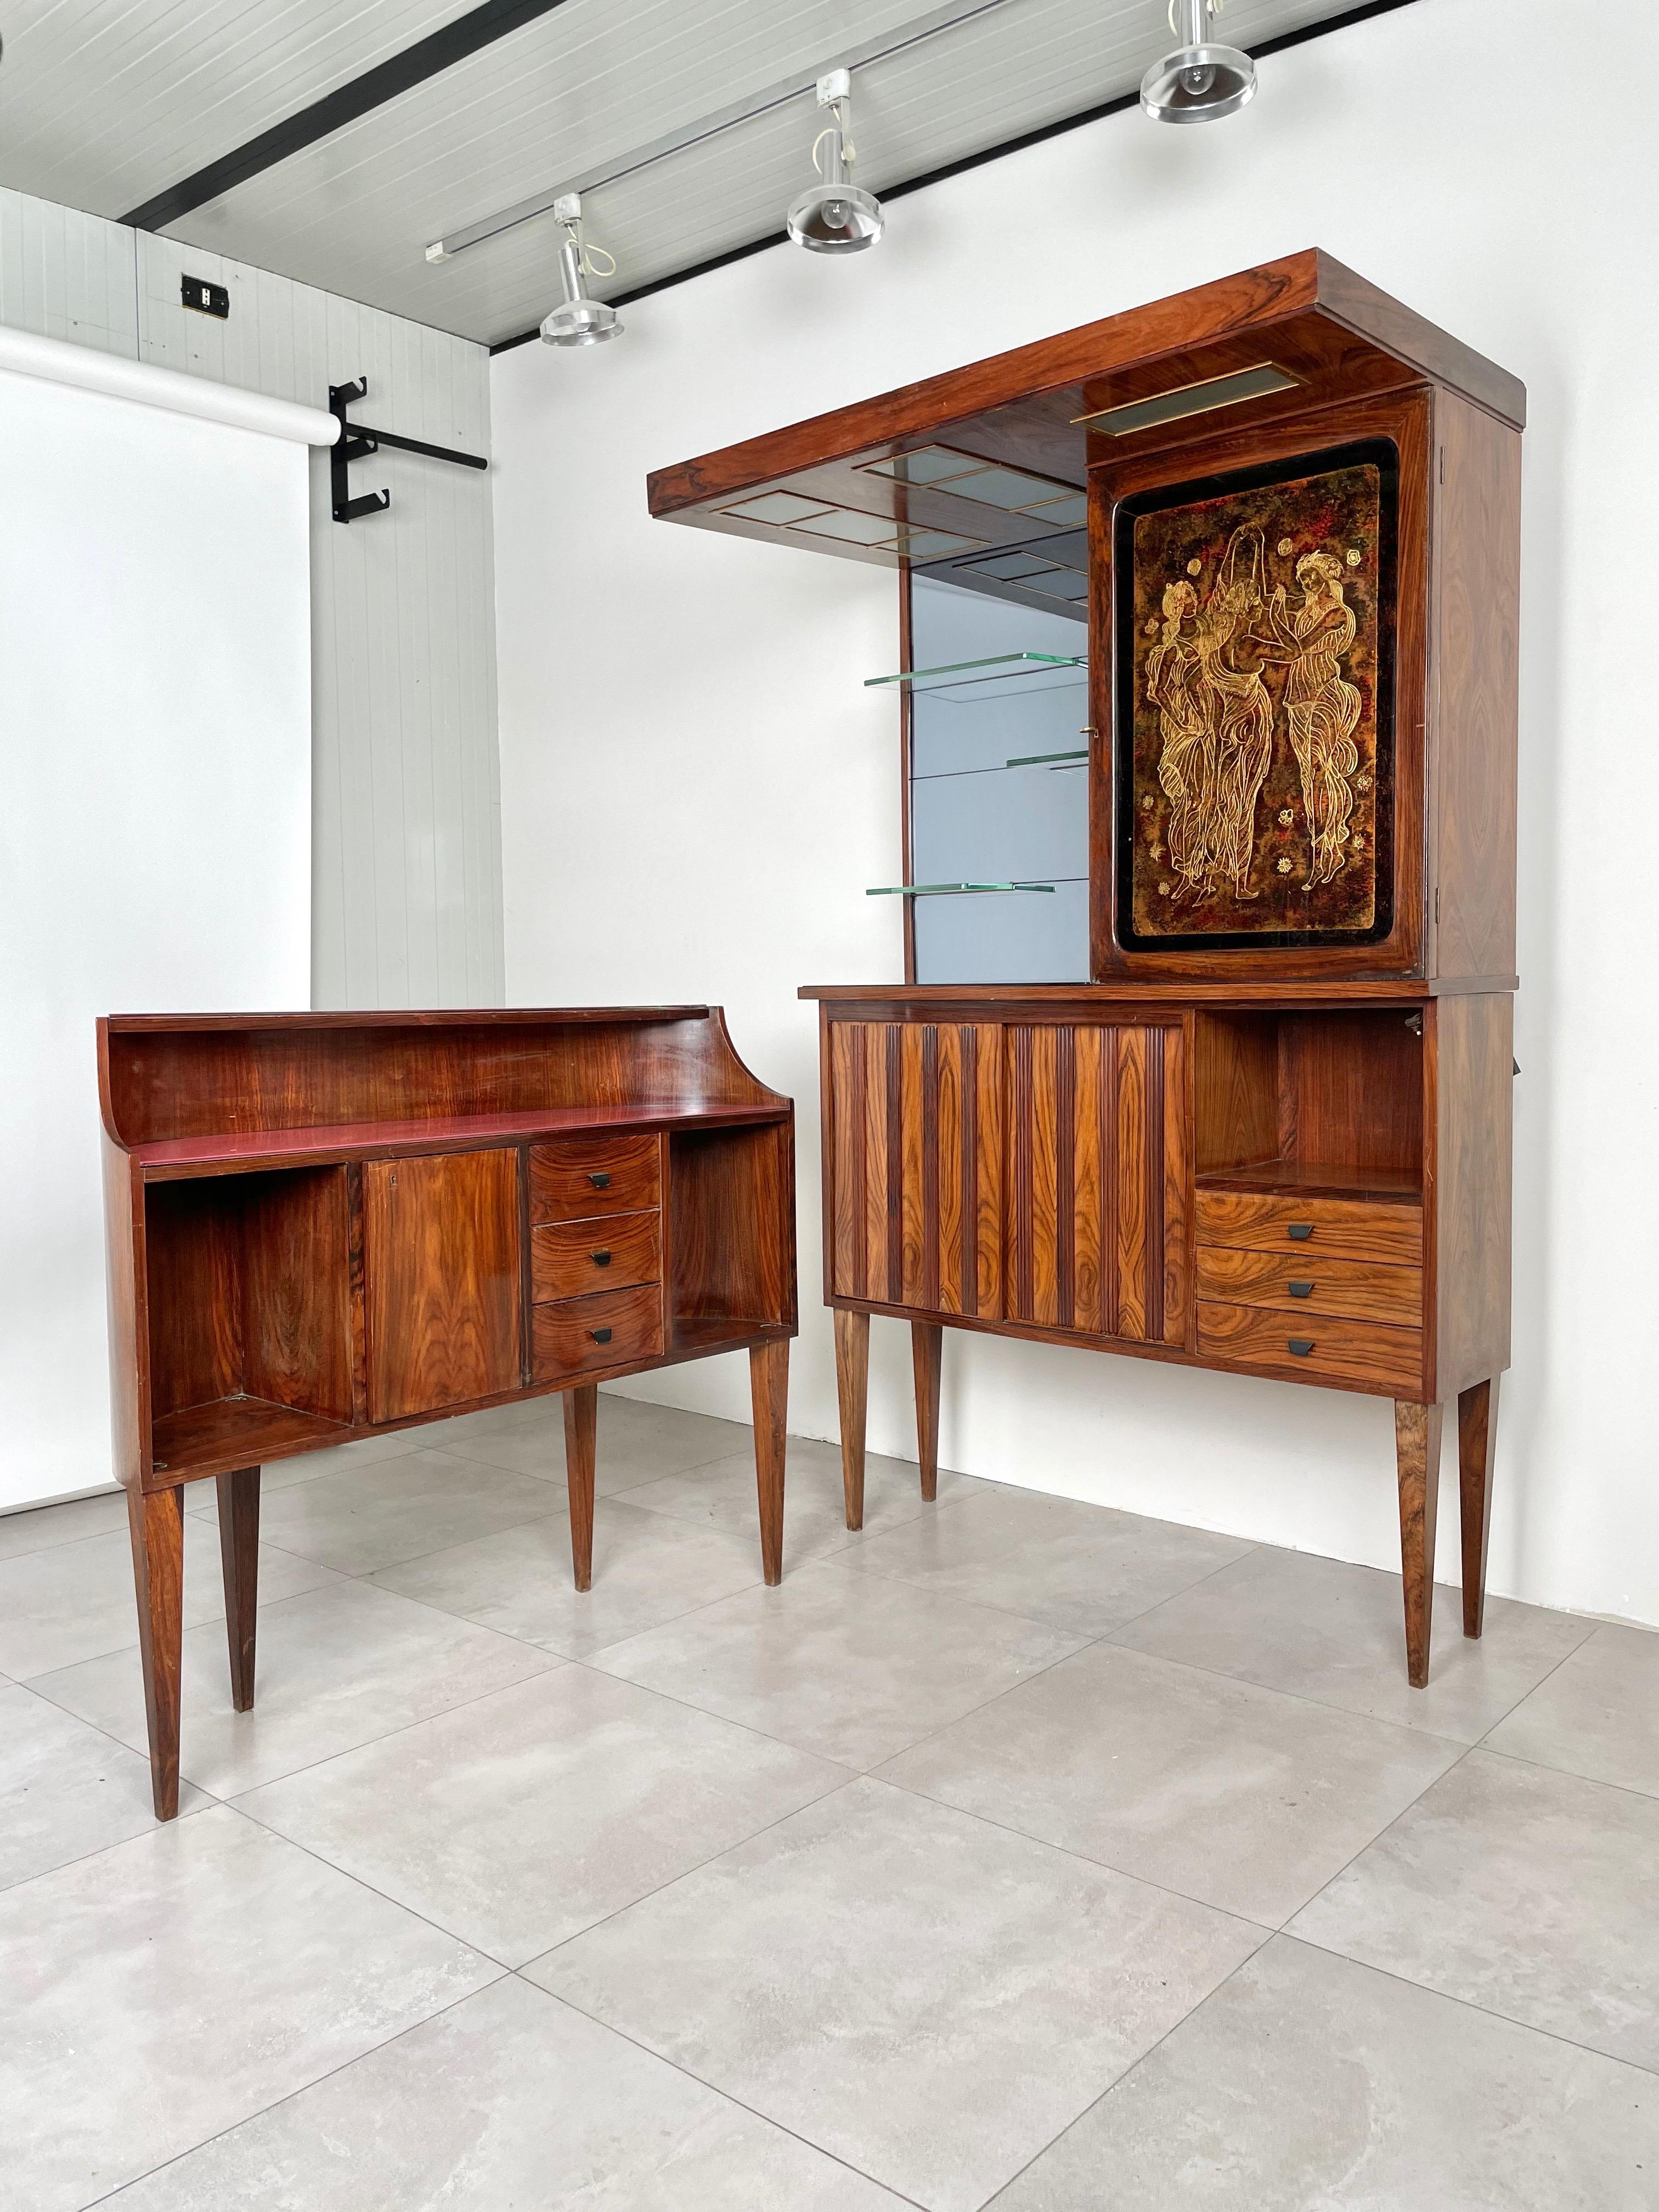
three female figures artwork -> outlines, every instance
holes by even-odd
[[[1137,929],[1151,935],[1366,931],[1376,921],[1376,782],[1383,766],[1376,727],[1379,520],[1376,470],[1363,465],[1184,507],[1171,501],[1134,523],[1135,602],[1141,678],[1136,717],[1134,878]],[[1270,580],[1276,564],[1290,564],[1295,585]]]
[[[1292,610],[1283,583],[1263,593],[1264,538],[1260,529],[1243,525],[1233,532],[1209,597],[1201,606],[1193,585],[1183,579],[1164,588],[1161,636],[1146,657],[1146,696],[1158,708],[1162,739],[1158,774],[1170,804],[1168,850],[1176,899],[1200,897],[1224,878],[1236,899],[1253,900],[1257,804],[1273,751],[1273,702],[1260,672],[1267,662],[1285,664],[1284,714],[1297,766],[1311,852],[1303,888],[1310,892],[1343,867],[1359,755],[1353,737],[1363,704],[1360,691],[1343,678],[1340,661],[1356,636],[1356,616],[1346,603],[1342,561],[1323,549],[1304,555],[1296,564],[1301,603]],[[1238,644],[1258,657],[1238,665]]]

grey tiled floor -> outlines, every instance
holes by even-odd
[[[152,1823],[121,1501],[93,1499],[0,1523],[0,2205],[50,2212],[110,2203],[127,2212],[402,2212],[592,2208],[593,2212],[865,2212],[915,2204],[939,2212],[1654,2212],[1659,2189],[1659,1636],[1493,1601],[1481,1644],[1465,1644],[1443,1590],[1429,1692],[1404,1686],[1397,1580],[1364,1570],[946,1474],[924,1507],[912,1466],[872,1460],[866,1531],[844,1530],[834,1449],[792,1445],[783,1587],[761,1586],[745,1429],[605,1398],[592,1593],[573,1594],[556,1401],[283,1464],[264,1483],[258,1705],[230,1709],[210,1485],[189,1491],[181,1819]]]

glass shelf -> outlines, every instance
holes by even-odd
[[[1087,668],[1086,656],[1018,652],[927,669],[902,671],[865,680],[865,689],[902,685],[915,693],[951,699],[1002,696],[1014,690],[1048,688],[1056,682],[1071,684],[1080,680],[1073,672]]]
[[[866,890],[866,896],[896,896],[913,898],[916,897],[972,894],[1024,892],[1054,894],[1055,884],[1036,882],[959,882],[945,884],[872,887]]]
[[[1088,750],[1085,749],[1011,757],[1003,763],[1006,769],[1012,769],[1031,765],[1048,765],[1052,772],[1085,764],[1089,758]]]

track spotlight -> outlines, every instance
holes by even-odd
[[[580,195],[571,192],[556,199],[552,211],[565,228],[558,258],[565,299],[542,322],[539,333],[544,343],[561,346],[584,346],[603,343],[619,334],[623,326],[612,307],[590,298],[586,289],[585,276],[615,275],[616,263],[609,252],[585,242],[582,236]],[[595,267],[595,258],[608,266]]]
[[[1212,17],[1219,13],[1224,0],[1170,0],[1169,17],[1171,32],[1183,42],[1178,51],[1165,56],[1146,72],[1140,88],[1141,106],[1152,118],[1174,124],[1190,124],[1220,118],[1237,112],[1252,98],[1257,87],[1254,65],[1249,55],[1229,46],[1206,43]]]
[[[792,240],[817,253],[849,253],[872,246],[881,237],[884,224],[884,211],[875,197],[850,183],[850,167],[856,155],[848,126],[850,73],[843,68],[820,77],[816,87],[818,106],[830,108],[833,120],[820,134],[813,147],[814,167],[819,169],[821,181],[800,194],[787,210],[787,232]],[[827,158],[820,164],[819,149],[827,145]]]

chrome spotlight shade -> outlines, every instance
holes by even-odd
[[[605,261],[611,258],[601,250],[585,246],[580,236],[580,197],[572,193],[556,201],[554,213],[565,224],[565,234],[558,256],[564,301],[550,313],[539,326],[543,343],[566,347],[601,343],[620,334],[623,327],[614,308],[587,295],[585,281],[592,253],[598,252]]]
[[[874,196],[851,183],[850,167],[855,151],[848,134],[847,111],[850,79],[847,70],[831,72],[817,82],[818,105],[831,107],[833,120],[820,135],[813,149],[814,164],[818,167],[818,147],[828,145],[819,182],[800,193],[787,210],[787,229],[792,241],[820,253],[847,253],[864,249],[879,240],[884,227],[884,211]]]
[[[1226,46],[1207,43],[1210,17],[1219,9],[1220,0],[1170,0],[1170,27],[1185,40],[1182,47],[1157,62],[1144,76],[1139,94],[1142,108],[1152,118],[1176,125],[1216,120],[1237,112],[1250,100],[1257,88],[1254,64],[1247,54]]]

